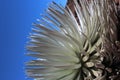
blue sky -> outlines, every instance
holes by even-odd
[[[24,62],[32,58],[25,56],[26,51],[25,49],[26,43],[28,40],[29,33],[31,32],[32,25],[30,25],[34,22],[36,22],[36,19],[40,18],[40,14],[43,14],[48,5],[51,1],[54,1],[61,4],[65,5],[66,1],[67,0],[0,0],[0,80],[29,80],[31,79],[27,79],[24,72]]]

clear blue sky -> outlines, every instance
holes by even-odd
[[[65,4],[66,0],[0,0],[0,80],[31,80],[26,78],[24,71],[24,63],[25,61],[30,59],[29,57],[25,56],[26,51],[25,48],[26,42],[28,41],[27,37],[29,34],[31,30],[32,26],[31,24],[34,22],[36,22],[36,19],[40,18],[40,14],[44,13],[44,11],[47,7],[49,2],[54,1],[58,3]]]

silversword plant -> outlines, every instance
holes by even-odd
[[[30,53],[27,55],[32,56],[37,58],[26,63],[27,67],[27,72],[28,76],[33,78],[36,80],[120,80],[120,44],[118,36],[119,21],[118,18],[117,9],[114,2],[111,0],[78,0],[80,1],[74,0],[74,8],[76,15],[76,17],[69,7],[65,8],[53,2],[48,8],[46,12],[47,12],[39,22],[34,24],[35,28],[34,27],[33,32],[29,39],[31,39],[27,47]]]

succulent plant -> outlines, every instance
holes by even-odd
[[[27,72],[28,76],[33,78],[37,80],[118,80],[114,77],[119,77],[120,65],[119,66],[120,60],[119,62],[120,56],[120,43],[118,38],[118,34],[119,22],[116,8],[115,3],[111,0],[93,0],[89,1],[85,0],[78,0],[80,1],[74,0],[74,6],[76,17],[69,7],[65,8],[53,2],[53,3],[48,7],[47,14],[42,16],[44,17],[38,21],[41,23],[34,23],[35,29],[34,27],[33,32],[29,39],[31,39],[27,47],[30,52],[30,53],[27,55],[32,56],[37,58],[26,63],[27,67]]]

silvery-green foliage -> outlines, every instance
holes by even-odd
[[[110,13],[112,7],[110,4],[112,3],[111,0],[92,0],[89,2],[86,0],[79,0],[80,4],[80,6],[76,0],[74,0],[75,5],[74,6],[76,14],[77,14],[78,20],[76,20],[76,19],[72,12],[69,8],[65,9],[64,7],[60,6],[53,2],[49,7],[46,15],[44,15],[42,20],[39,21],[41,22],[33,25],[37,26],[33,29],[34,33],[30,36],[31,40],[29,43],[28,47],[27,47],[30,52],[28,55],[36,57],[36,60],[33,60],[27,63],[27,72],[28,76],[35,78],[37,80],[95,80],[107,80],[105,79],[105,75],[106,74],[102,75],[102,71],[96,67],[96,63],[101,63],[101,60],[99,52],[101,48],[103,34],[105,34],[106,29],[109,25],[110,24],[115,27],[114,23],[111,18]]]

